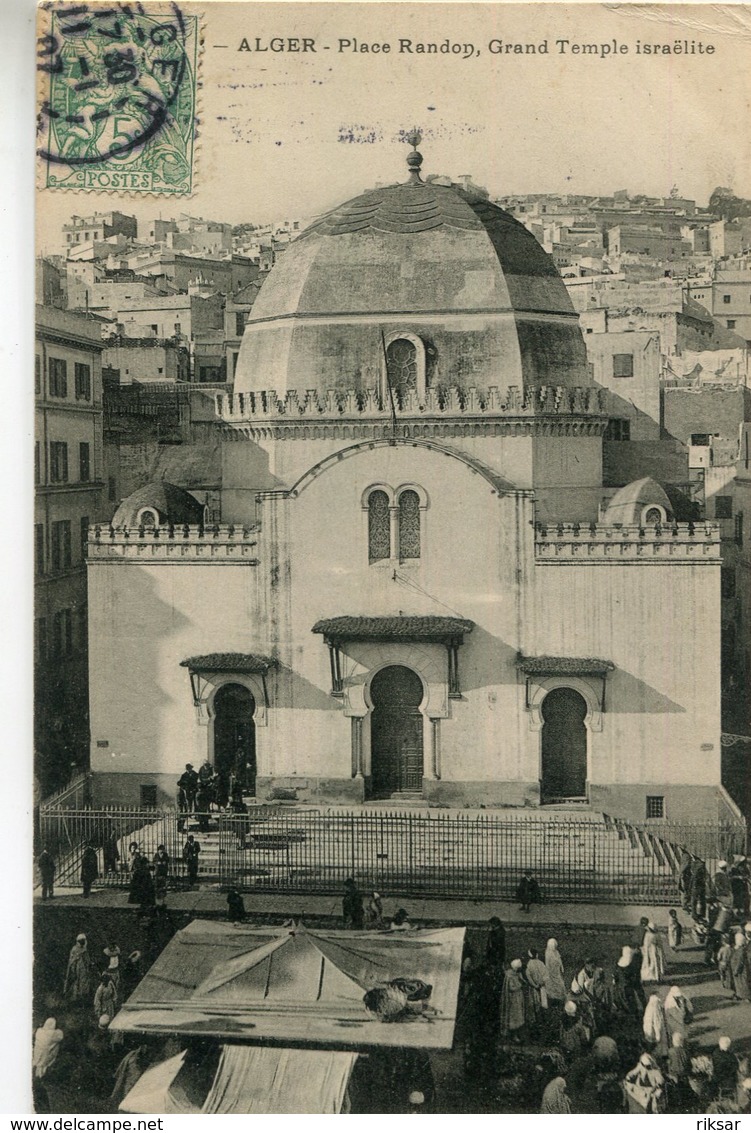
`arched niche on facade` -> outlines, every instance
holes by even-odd
[[[266,688],[260,674],[240,673],[228,673],[210,673],[202,677],[200,698],[195,707],[199,724],[207,726],[212,723],[215,715],[214,700],[219,689],[226,684],[238,684],[247,688],[252,695],[255,702],[254,720],[256,727],[264,727],[268,724],[267,697]]]
[[[529,711],[529,727],[532,732],[541,732],[544,722],[542,707],[545,698],[554,688],[570,688],[580,693],[588,708],[583,722],[588,731],[593,733],[602,731],[602,692],[598,681],[569,675],[561,675],[542,678],[530,678]]]
[[[361,644],[357,645],[358,660],[343,651],[343,710],[346,717],[367,717],[373,706],[369,691],[370,685],[377,672],[388,666],[399,665],[413,670],[422,681],[426,693],[419,710],[428,718],[449,718],[448,669],[445,646],[406,642],[401,643],[385,642]]]

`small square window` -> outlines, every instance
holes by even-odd
[[[634,372],[633,367],[633,354],[629,353],[613,354],[613,377],[620,378],[632,377]]]
[[[646,796],[646,818],[662,818],[665,816],[664,803],[664,796]]]
[[[718,496],[715,497],[715,519],[728,519],[732,518],[733,510],[732,506],[733,500],[731,496]]]
[[[723,297],[723,303],[726,304],[730,304],[731,300],[731,295],[729,294],[724,294]]]
[[[157,807],[157,784],[140,784],[140,805],[143,807]]]
[[[735,329],[736,325],[736,319],[727,319],[726,322],[727,329]]]

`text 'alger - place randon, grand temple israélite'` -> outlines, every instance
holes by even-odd
[[[244,333],[232,395],[216,396],[222,451],[221,524],[204,526],[202,505],[192,494],[164,482],[145,486],[121,503],[110,527],[92,529],[89,544],[91,763],[96,803],[136,803],[143,784],[170,801],[184,764],[210,761],[220,775],[238,775],[251,795],[349,803],[398,796],[451,805],[533,805],[581,799],[612,814],[639,820],[654,796],[674,820],[723,817],[720,787],[720,545],[716,524],[676,522],[666,491],[648,476],[603,497],[602,440],[607,421],[602,392],[591,379],[579,321],[554,263],[520,222],[470,188],[422,180],[415,148],[407,182],[368,192],[325,215],[299,236],[263,283]]]

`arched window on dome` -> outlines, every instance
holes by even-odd
[[[390,508],[388,495],[385,491],[377,489],[370,492],[367,503],[368,511],[368,538],[369,560],[372,563],[391,558]]]
[[[386,345],[385,355],[386,401],[390,390],[398,408],[403,408],[411,393],[415,393],[421,403],[425,395],[426,383],[426,370],[425,347],[421,339],[413,334],[403,332],[390,339]]]
[[[398,557],[400,561],[419,559],[421,552],[420,500],[417,492],[411,489],[406,489],[400,493],[398,500]]]
[[[148,528],[158,526],[158,517],[155,511],[151,508],[142,508],[139,512],[137,518],[138,525]]]
[[[652,527],[658,525],[665,525],[667,522],[667,517],[665,509],[660,505],[653,504],[643,508],[641,515],[641,525]]]

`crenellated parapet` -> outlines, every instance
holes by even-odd
[[[143,563],[161,563],[166,562],[228,564],[242,562],[248,565],[258,565],[257,551],[260,529],[256,526],[218,524],[204,525],[182,525],[155,527],[115,527],[104,525],[94,525],[89,528],[87,555],[88,561],[107,560],[124,560]]]
[[[478,432],[508,432],[512,433],[553,432],[574,435],[601,435],[606,426],[607,412],[603,390],[595,387],[541,387],[525,389],[513,385],[502,393],[499,387],[492,386],[487,389],[450,387],[429,388],[422,397],[414,389],[401,396],[395,391],[393,399],[374,388],[363,391],[329,389],[324,397],[312,388],[304,391],[290,390],[282,398],[273,390],[230,395],[222,393],[216,395],[216,414],[229,429],[250,437],[314,429],[314,435],[351,437],[368,434],[380,435],[390,431],[404,437],[450,432],[470,426]]]
[[[658,564],[691,562],[706,564],[720,563],[720,526],[715,523],[673,523],[642,526],[575,523],[535,524],[535,557],[537,562],[546,564],[597,563],[619,564],[637,562]]]

